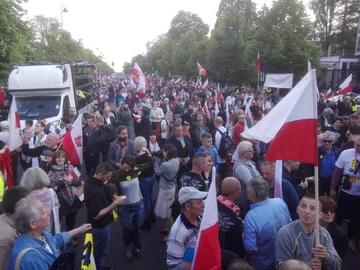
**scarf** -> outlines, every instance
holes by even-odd
[[[219,195],[217,198],[217,201],[221,204],[229,209],[238,216],[239,216],[240,212],[239,208],[237,208],[235,204],[224,196],[223,195]]]

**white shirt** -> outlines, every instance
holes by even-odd
[[[234,106],[235,104],[235,99],[236,101],[235,97],[229,96],[228,96],[225,101],[225,102],[231,106]]]
[[[38,143],[39,137],[39,135],[36,135],[32,136],[29,141],[29,149],[32,149],[38,146],[42,146],[45,141],[47,137],[47,136],[45,133],[43,137]],[[38,157],[33,157],[32,160],[32,167],[39,167],[39,164]],[[35,136],[35,140],[34,142],[34,137]]]
[[[151,122],[155,122],[157,123],[161,121],[164,117],[164,115],[163,110],[159,107],[155,108],[153,108],[151,109],[150,118]]]
[[[360,174],[360,154],[356,153],[355,149],[354,148],[352,149],[344,150],[340,155],[338,159],[335,164],[338,168],[343,169],[344,169],[344,175],[354,175],[354,171],[356,163],[355,156],[358,161],[359,165],[358,164],[359,167],[357,173],[357,177],[359,180]],[[360,196],[360,182],[355,182],[351,184],[351,189],[347,190],[342,189],[342,191],[348,194],[356,196]]]
[[[220,132],[218,131],[216,131],[215,136],[215,142],[214,144],[217,150],[219,149],[221,141],[222,136]],[[226,162],[226,159],[221,158],[217,153],[218,163],[221,164]],[[224,127],[222,126],[218,128],[221,132],[225,133],[228,130]]]

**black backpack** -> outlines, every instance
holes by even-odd
[[[219,129],[216,130],[222,135],[219,147],[219,149],[217,149],[218,153],[221,158],[226,159],[229,152],[230,153],[235,153],[233,152],[237,149],[236,148],[232,139],[228,133],[228,131],[224,132],[223,132]],[[216,136],[216,133],[215,134]]]

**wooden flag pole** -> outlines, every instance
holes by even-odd
[[[320,217],[319,212],[320,212],[319,201],[319,173],[318,166],[314,166],[314,173],[315,197],[315,246],[320,245],[319,230],[319,221]]]

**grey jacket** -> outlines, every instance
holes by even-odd
[[[120,161],[124,156],[129,155],[135,157],[137,154],[136,150],[134,147],[134,142],[131,140],[127,140],[124,154],[121,154],[121,152],[120,145],[118,140],[116,140],[111,143],[110,144],[107,162],[108,162],[115,168],[116,168],[116,164],[120,162]]]

